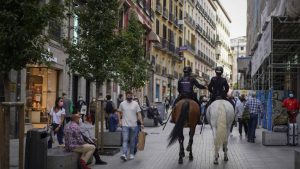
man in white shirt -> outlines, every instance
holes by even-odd
[[[138,119],[141,123],[141,127],[144,128],[143,122],[141,114],[141,110],[140,107],[137,102],[132,100],[133,99],[133,95],[131,91],[127,91],[129,92],[126,92],[126,100],[125,100],[120,104],[119,109],[120,114],[119,117],[119,124],[122,128],[122,132],[123,142],[122,146],[123,150],[123,153],[121,157],[122,160],[127,161],[128,145],[128,141],[130,138],[130,152],[129,150],[130,155],[129,159],[134,159],[135,140],[135,133],[137,126]]]
[[[239,132],[241,137],[242,135],[242,127],[244,126],[245,135],[247,135],[248,129],[248,125],[244,120],[243,122],[242,117],[244,110],[245,100],[246,102],[245,97],[245,96],[246,95],[242,94],[237,101],[235,111],[238,119],[239,125]]]

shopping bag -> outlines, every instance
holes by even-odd
[[[143,151],[145,146],[146,132],[142,131],[140,131],[138,137],[138,142],[137,146],[138,150]]]

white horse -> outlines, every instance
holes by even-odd
[[[228,154],[227,156],[228,147],[227,149],[228,139],[229,135],[231,126],[235,117],[235,114],[234,109],[232,105],[229,101],[223,100],[216,100],[209,106],[206,113],[207,119],[212,128],[213,132],[215,151],[215,157],[214,164],[218,164],[219,152],[221,145],[223,145],[224,159],[224,161],[228,161]]]

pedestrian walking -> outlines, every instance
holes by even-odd
[[[64,124],[63,126],[65,115],[65,110],[63,107],[63,99],[62,97],[58,97],[55,102],[55,104],[53,108],[51,108],[51,110],[49,114],[48,126],[50,126],[51,124],[52,132],[55,134],[53,135],[57,135],[57,140],[60,146],[61,145],[63,144],[63,134],[64,134],[63,130]],[[48,144],[48,148],[52,148],[52,143]]]
[[[262,119],[263,115],[263,110],[261,101],[256,98],[256,92],[252,92],[252,97],[249,98],[245,104],[245,109],[247,109],[249,110],[250,118],[248,124],[248,142],[250,142],[254,143],[255,141],[255,133],[258,120],[259,114]]]
[[[66,150],[70,152],[72,151],[74,152],[81,153],[81,156],[79,160],[80,167],[83,169],[91,169],[87,166],[90,158],[94,152],[96,148],[94,145],[86,143],[83,138],[79,125],[79,122],[81,117],[82,116],[77,113],[72,115],[72,120],[70,124],[66,126],[65,131],[64,129],[65,135],[65,146]]]
[[[165,100],[165,105],[166,111],[167,113],[170,107],[170,101],[168,97],[166,97]]]
[[[87,105],[86,107],[86,102],[84,101],[82,96],[79,96],[79,99],[76,105],[77,113],[78,111],[81,116],[83,122],[84,120],[84,116],[86,115]]]
[[[67,124],[70,120],[71,122],[71,118],[73,111],[73,105],[72,101],[68,98],[66,93],[64,92],[62,93],[63,103],[63,107],[65,110],[65,115],[66,113],[65,118]]]
[[[126,92],[126,100],[121,103],[119,109],[120,114],[119,117],[119,124],[122,128],[123,143],[122,144],[123,154],[121,155],[121,159],[125,161],[127,161],[127,157],[128,153],[130,154],[129,159],[133,159],[135,158],[134,154],[134,150],[136,146],[135,143],[136,130],[137,126],[137,123],[138,119],[141,123],[141,127],[142,129],[144,128],[144,124],[142,118],[141,111],[140,107],[136,101],[133,101],[133,95],[131,91],[127,91],[129,92]],[[128,149],[128,141],[130,141],[129,152]]]
[[[90,114],[89,112],[91,120],[92,121],[92,125],[96,124],[95,123],[95,117],[97,105],[96,98],[94,97],[93,96],[92,101],[90,105]]]
[[[248,120],[247,122],[242,119],[243,113],[244,112],[244,108],[246,100],[245,101],[245,96],[243,93],[238,99],[236,103],[235,112],[236,115],[238,120],[239,126],[238,125],[239,131],[240,136],[242,136],[242,128],[244,127],[245,136],[247,136],[248,130]]]
[[[117,108],[119,108],[119,106],[124,99],[123,98],[123,94],[119,94],[118,98],[117,99]]]
[[[109,119],[110,115],[114,113],[115,105],[111,99],[111,95],[107,95],[106,98],[106,102],[104,103],[105,117],[105,123],[106,129],[109,129],[110,124],[109,123]]]

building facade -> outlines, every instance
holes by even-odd
[[[234,38],[230,40],[231,52],[233,60],[233,65],[232,70],[233,68],[232,75],[233,75],[232,78],[233,86],[238,89],[243,89],[245,88],[244,83],[245,79],[245,75],[241,72],[238,72],[238,62],[239,58],[243,58],[247,57],[246,52],[246,43],[247,41],[246,36],[242,36],[240,37]]]
[[[217,7],[216,22],[216,37],[217,45],[216,54],[216,58],[217,66],[222,66],[224,70],[223,76],[227,79],[228,83],[232,86],[232,77],[233,79],[232,73],[233,67],[232,69],[233,63],[233,58],[231,54],[230,47],[230,36],[229,25],[231,22],[231,20],[225,9],[223,7],[221,3],[217,0],[215,3]]]

